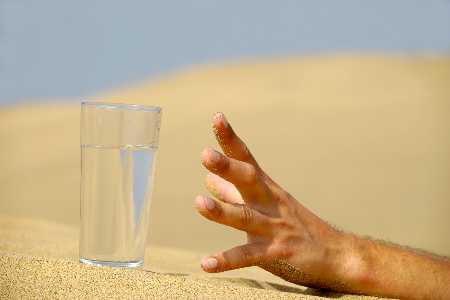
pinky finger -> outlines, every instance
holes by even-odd
[[[219,254],[203,258],[201,264],[203,270],[210,273],[215,273],[257,265],[267,259],[267,246],[261,243],[255,243],[253,244],[247,244],[235,247]]]

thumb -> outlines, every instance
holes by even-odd
[[[201,266],[203,270],[210,273],[214,273],[226,271],[241,268],[252,266],[260,263],[267,259],[267,246],[258,242],[253,244],[247,244],[239,246],[233,248],[213,256],[204,257],[201,262]]]

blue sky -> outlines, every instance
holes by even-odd
[[[66,1],[54,0],[0,0],[0,104],[13,104],[20,101],[70,98],[77,99],[112,88],[142,81],[196,64],[225,61],[244,57],[344,52],[443,53],[450,55],[450,1],[379,0],[375,1],[344,0],[338,1],[311,1],[289,0],[280,1],[232,0],[163,1],[137,0],[133,1],[89,0]]]

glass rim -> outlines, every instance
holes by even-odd
[[[162,109],[161,107],[157,106],[152,106],[137,104],[118,103],[108,102],[96,101],[88,100],[84,100],[81,102],[81,106],[93,106],[106,109],[113,109],[132,110],[150,112],[155,112],[160,113]]]

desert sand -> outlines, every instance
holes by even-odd
[[[339,295],[333,293],[254,280],[236,277],[213,277],[199,274],[198,264],[192,265],[193,258],[199,255],[187,251],[156,246],[147,249],[145,266],[138,270],[115,269],[106,267],[91,267],[78,263],[78,228],[43,220],[22,219],[3,215],[0,219],[0,299],[49,298],[83,298],[90,299],[95,297],[124,299],[135,298],[174,299],[182,298],[221,299],[225,298],[240,299],[320,299],[319,295],[326,297]],[[251,277],[251,272],[246,274],[244,270],[242,274]],[[352,300],[354,296],[344,296]]]
[[[204,193],[203,180],[205,173],[199,162],[202,147],[216,145],[211,133],[210,118],[215,111],[223,111],[268,173],[302,203],[333,224],[345,230],[380,238],[450,256],[450,223],[449,219],[450,169],[450,58],[433,56],[331,56],[275,59],[196,67],[155,80],[93,96],[87,99],[163,106],[163,115],[152,209],[149,247],[144,271],[127,271],[81,266],[77,261],[77,229],[79,218],[79,103],[73,99],[65,103],[29,104],[5,108],[0,111],[0,140],[3,154],[0,158],[0,217],[1,296],[93,297],[124,296],[174,298],[178,296],[214,298],[303,298],[317,292],[290,285],[256,267],[212,276],[201,274],[199,263],[200,256],[233,246],[245,240],[243,234],[203,220],[193,209],[193,198],[199,193]]]

